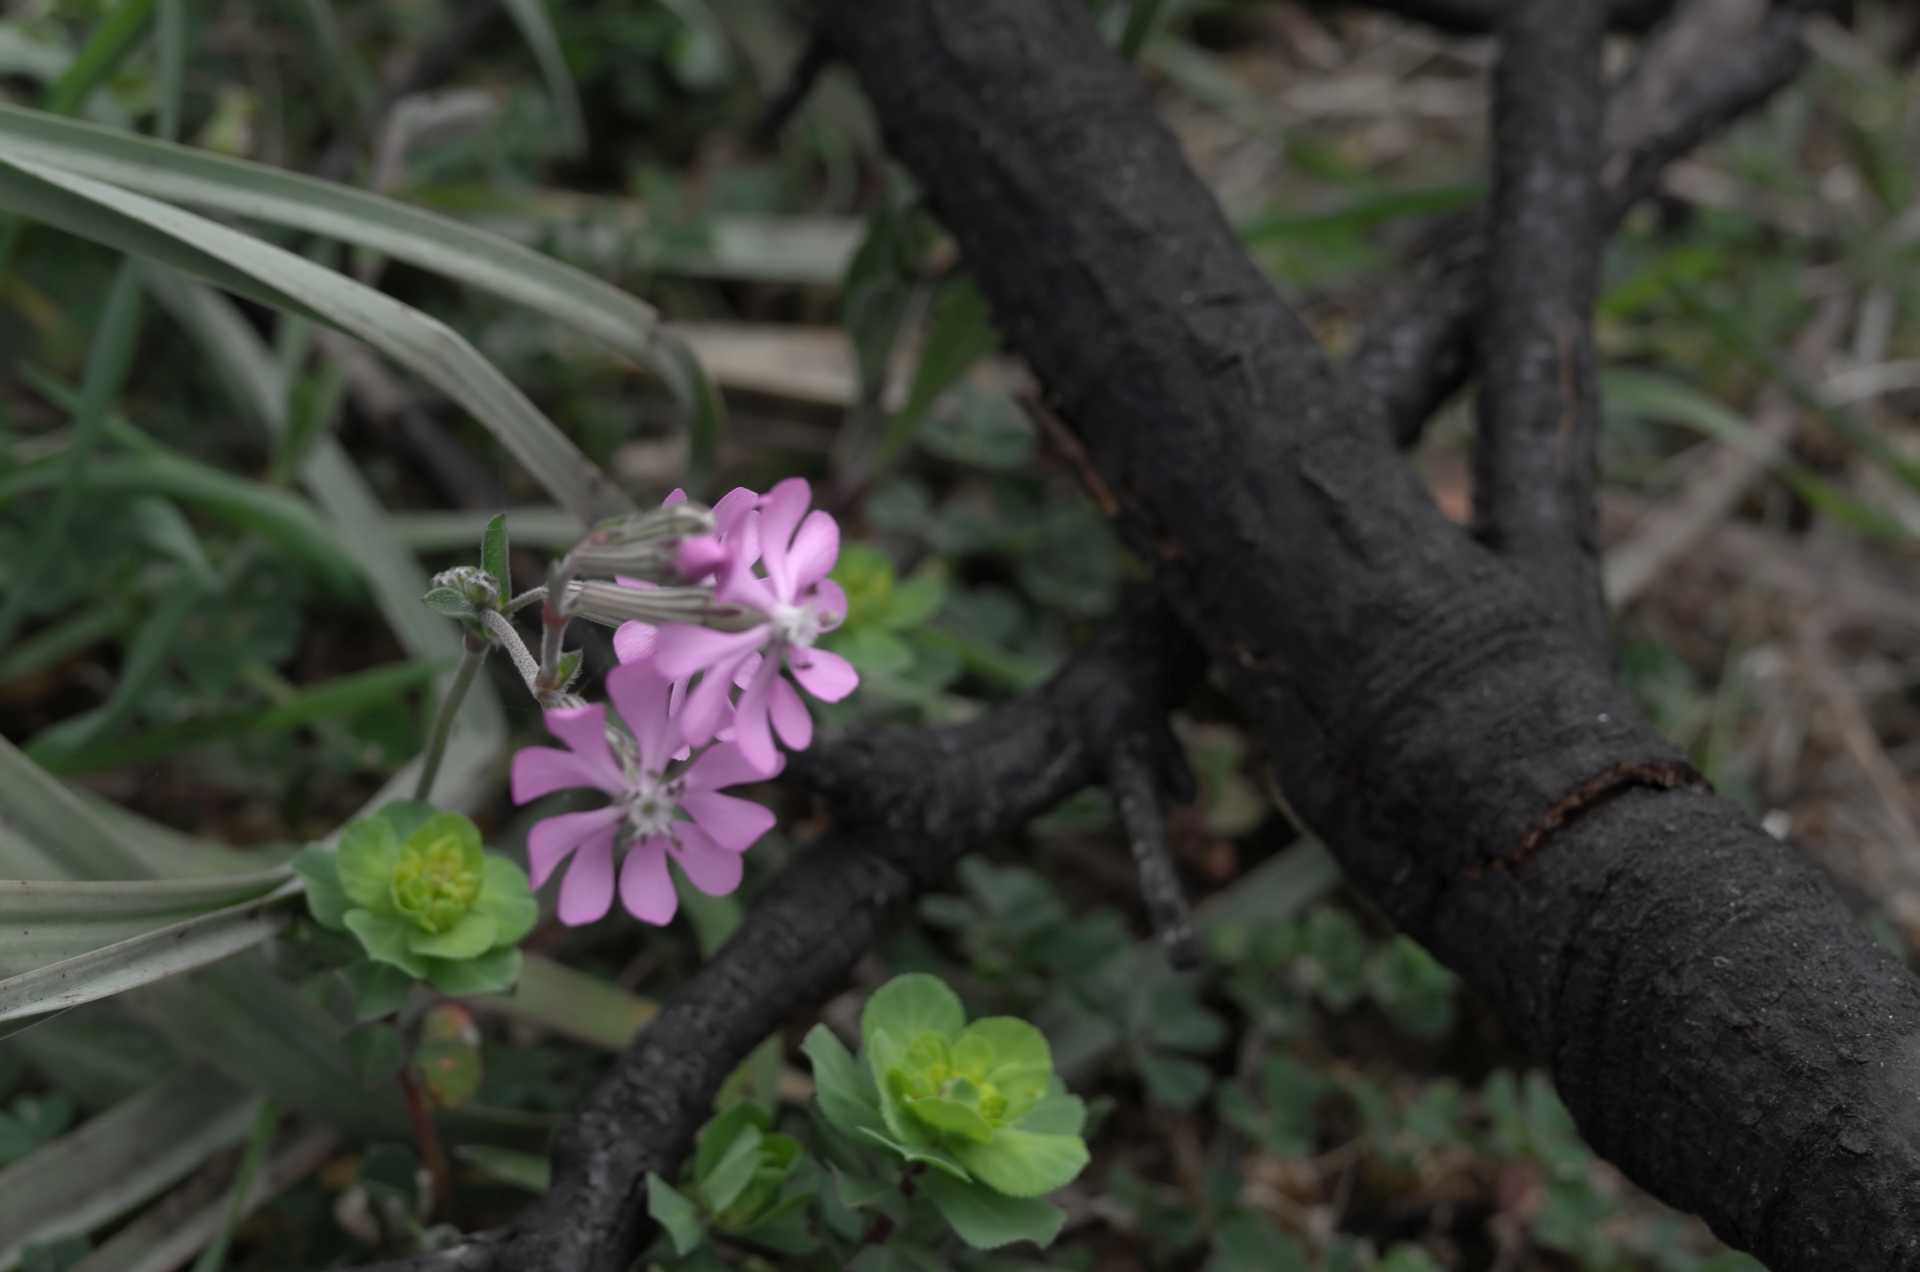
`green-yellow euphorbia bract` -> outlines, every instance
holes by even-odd
[[[353,933],[371,960],[393,966],[452,995],[495,992],[509,988],[518,975],[519,953],[513,948],[533,927],[539,911],[524,870],[508,859],[484,852],[478,830],[469,818],[410,802],[397,802],[347,825],[336,853],[310,846],[294,862],[307,881],[310,912],[324,926]]]
[[[1037,1197],[1067,1184],[1087,1163],[1087,1150],[1078,1133],[1084,1114],[1080,1101],[1064,1092],[1054,1074],[1049,1046],[1038,1029],[1017,1017],[989,1017],[967,1024],[958,998],[937,977],[915,974],[895,978],[872,995],[861,1017],[865,1060],[878,1091],[881,1115],[893,1140],[959,1165],[969,1177],[1011,1197]]]

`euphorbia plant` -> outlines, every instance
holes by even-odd
[[[531,930],[539,914],[525,872],[510,859],[483,850],[478,828],[467,817],[402,800],[347,825],[335,852],[311,845],[293,863],[306,882],[310,913],[324,927],[353,934],[367,958],[457,996],[509,989],[518,976],[520,956],[514,946]]]
[[[862,1054],[858,1063],[825,1025],[814,1027],[802,1045],[813,1064],[817,1098],[828,1123],[858,1140],[884,1149],[910,1164],[928,1168],[919,1185],[958,1235],[977,1248],[992,1248],[1018,1239],[1050,1244],[1065,1216],[1040,1198],[1072,1181],[1086,1165],[1085,1109],[1054,1073],[1049,1045],[1036,1027],[1014,1017],[989,1017],[968,1024],[959,998],[939,978],[910,973],[893,979],[870,996],[861,1018]]]

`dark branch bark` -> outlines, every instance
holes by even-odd
[[[1492,33],[1516,10],[1524,6],[1525,0],[1357,0],[1360,4],[1387,12],[1456,35],[1480,35]],[[1611,0],[1605,4],[1607,25],[1614,30],[1632,32],[1643,31],[1658,23],[1673,6],[1674,0]]]
[[[1476,331],[1479,348],[1499,351],[1480,366],[1479,430],[1474,455],[1475,533],[1480,540],[1509,559],[1547,603],[1598,650],[1607,645],[1608,619],[1598,568],[1597,513],[1594,499],[1599,411],[1590,324],[1603,234],[1597,186],[1602,124],[1601,50],[1606,15],[1601,0],[1566,0],[1552,5],[1518,4],[1503,29],[1503,45],[1493,81],[1493,175],[1486,305]]]
[[[1120,501],[1125,529],[1262,732],[1289,799],[1373,900],[1470,980],[1550,1065],[1588,1140],[1656,1194],[1704,1215],[1722,1236],[1783,1270],[1912,1266],[1920,1253],[1920,1219],[1910,1201],[1920,1177],[1920,987],[1854,924],[1810,866],[1711,793],[1665,782],[1611,782],[1602,799],[1568,802],[1605,774],[1674,774],[1683,757],[1651,728],[1574,634],[1552,619],[1513,571],[1447,525],[1367,411],[1249,260],[1130,72],[1103,46],[1082,5],[1016,0],[846,1],[826,8],[826,27],[874,101],[888,140],[958,239],[1004,331],[1029,361]]]
[[[1795,76],[1805,60],[1798,16],[1789,12],[1759,13],[1743,0],[1693,0],[1649,45],[1636,67],[1610,96],[1606,126],[1608,153],[1603,168],[1603,229],[1610,234],[1633,205],[1652,191],[1661,169],[1717,131],[1760,105]],[[1399,446],[1413,446],[1431,414],[1467,381],[1475,361],[1472,345],[1474,318],[1483,303],[1487,250],[1485,211],[1445,219],[1427,238],[1433,250],[1422,258],[1410,283],[1388,299],[1348,360],[1349,373],[1380,405],[1380,414]]]
[[[1190,643],[1162,607],[1153,604],[1127,613],[1042,688],[978,721],[951,729],[890,728],[832,742],[795,756],[788,772],[827,797],[838,813],[835,829],[773,882],[748,911],[737,934],[674,994],[603,1079],[555,1143],[552,1191],[504,1234],[481,1235],[455,1250],[388,1266],[419,1272],[517,1272],[521,1269],[625,1272],[651,1231],[644,1180],[650,1170],[671,1176],[707,1117],[718,1086],[760,1040],[837,989],[901,904],[942,877],[960,855],[989,845],[1084,786],[1100,780],[1132,738],[1164,736],[1166,712],[1191,683],[1198,666]]]

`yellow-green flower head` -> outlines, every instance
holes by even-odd
[[[479,831],[470,819],[413,802],[398,802],[348,824],[334,853],[312,846],[294,862],[308,885],[309,910],[323,926],[354,933],[370,960],[392,966],[454,995],[502,991],[511,986],[520,966],[515,946],[533,926],[539,912],[524,871],[509,859],[484,852]]]
[[[988,1017],[967,1024],[959,999],[935,977],[913,974],[895,978],[871,997],[861,1019],[865,1058],[876,1088],[886,1133],[880,1139],[915,1159],[927,1161],[1008,1196],[1036,1197],[1065,1184],[1087,1164],[1087,1150],[1079,1135],[1084,1106],[1060,1087],[1045,1038],[1033,1025],[1013,1017]]]
[[[394,907],[423,930],[436,934],[450,931],[469,913],[481,890],[484,855],[475,837],[463,835],[460,827],[447,825],[455,819],[448,815],[434,819],[413,834],[403,845],[391,875],[390,894]]]

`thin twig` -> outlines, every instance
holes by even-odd
[[[473,631],[464,634],[462,659],[435,718],[414,793],[414,799],[425,802],[429,799],[445,753],[453,722],[487,655],[491,644],[486,638]]]

